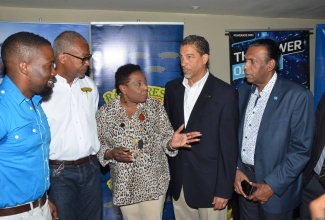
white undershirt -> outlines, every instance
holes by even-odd
[[[199,96],[208,77],[209,73],[209,71],[207,71],[204,77],[195,83],[190,87],[188,84],[188,78],[187,80],[184,76],[183,83],[184,87],[185,85],[184,102],[184,117],[185,127],[186,127],[191,113],[197,100],[198,96]]]

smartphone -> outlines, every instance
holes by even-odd
[[[241,183],[242,189],[244,193],[248,196],[249,196],[253,193],[254,187],[249,184],[250,183],[245,180],[244,179]]]

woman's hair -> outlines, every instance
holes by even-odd
[[[138,71],[142,71],[139,65],[131,64],[125,64],[127,65],[120,66],[117,70],[115,74],[115,85],[117,94],[120,94],[121,92],[119,88],[120,85],[124,85],[129,81],[129,77],[133,72]]]

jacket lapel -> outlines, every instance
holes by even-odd
[[[240,146],[242,146],[243,132],[245,116],[246,111],[251,94],[251,85],[247,86],[244,92],[243,96],[243,100],[240,106],[241,106],[240,113],[240,118],[239,133],[238,131],[239,136],[239,140]]]
[[[184,98],[185,88],[182,83],[180,80],[181,86],[177,86],[175,90],[174,91],[175,100],[176,100],[174,104],[175,104],[179,118],[182,124],[184,124]]]
[[[273,88],[268,100],[266,107],[264,111],[260,125],[260,126],[256,142],[256,145],[267,129],[269,125],[269,123],[273,120],[272,115],[274,115],[274,113],[277,107],[279,102],[283,95],[283,91],[281,91],[281,87],[282,81],[280,77],[278,76],[277,80]]]
[[[186,127],[189,127],[195,120],[199,118],[198,116],[203,113],[204,113],[204,108],[209,102],[213,97],[213,92],[212,94],[213,88],[213,82],[211,73],[209,73],[209,75],[206,81],[198,98],[194,106],[190,116]],[[183,114],[183,119],[184,117],[184,112]]]

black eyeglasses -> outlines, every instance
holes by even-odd
[[[82,64],[86,63],[85,62],[90,60],[92,56],[92,54],[90,54],[87,56],[82,58],[71,54],[69,53],[65,52],[62,54],[66,54],[73,57],[78,59],[82,61]]]

